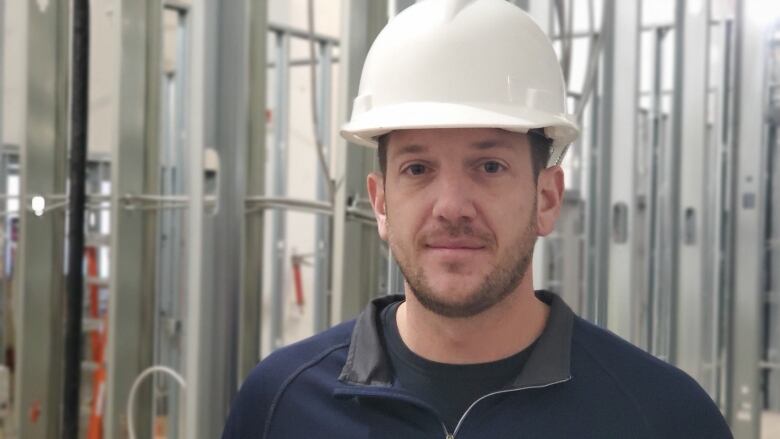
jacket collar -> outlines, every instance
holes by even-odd
[[[550,306],[550,313],[545,328],[535,344],[526,364],[513,382],[512,387],[534,387],[554,384],[571,378],[570,368],[571,339],[574,314],[561,298],[551,292],[539,290],[535,293],[537,298]],[[357,319],[352,336],[346,361],[338,380],[347,384],[389,387],[393,384],[393,374],[382,333],[380,316],[383,309],[392,304],[403,300],[403,295],[392,295],[378,298],[369,303]]]

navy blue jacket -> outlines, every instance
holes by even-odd
[[[652,438],[719,439],[733,436],[715,404],[696,382],[683,372],[661,361],[612,334],[578,317],[554,294],[537,291],[537,297],[551,306],[550,317],[525,366],[511,385],[502,390],[480,398],[467,410],[454,431],[449,432],[432,408],[399,387],[394,378],[382,339],[380,317],[381,310],[402,297],[390,296],[374,300],[356,320],[341,324],[311,338],[276,351],[256,367],[243,385],[234,402],[223,433],[223,439],[348,438],[545,438]]]

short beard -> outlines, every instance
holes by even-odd
[[[536,209],[536,200],[534,200],[531,215],[524,226],[524,231],[508,252],[499,260],[493,270],[485,276],[482,282],[474,291],[467,295],[467,300],[460,303],[452,303],[437,297],[428,281],[425,273],[421,267],[414,267],[401,258],[396,258],[398,265],[412,293],[422,306],[433,313],[448,318],[467,318],[475,316],[487,310],[500,303],[514,291],[523,279],[531,263],[534,247],[537,237],[537,231],[533,220]],[[461,234],[468,234],[471,230],[467,224],[461,227],[451,226],[459,229]]]

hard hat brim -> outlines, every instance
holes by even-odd
[[[497,128],[520,133],[525,133],[532,129],[543,128],[546,136],[553,141],[552,146],[558,152],[578,138],[579,131],[576,125],[563,114],[553,114],[527,108],[507,105],[481,103],[474,105],[434,102],[412,102],[393,105],[386,105],[375,108],[353,117],[351,121],[343,125],[340,131],[341,136],[350,142],[369,147],[377,147],[377,137],[395,130],[408,129],[461,128]]]

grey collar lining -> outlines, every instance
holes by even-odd
[[[546,325],[524,367],[514,381],[511,387],[533,387],[553,384],[570,379],[571,342],[574,313],[557,295],[547,291],[540,290],[535,292],[537,298],[550,306],[550,314]],[[357,319],[353,332],[346,362],[339,377],[340,382],[356,385],[389,387],[393,384],[393,374],[381,331],[380,316],[381,310],[393,303],[403,300],[403,295],[383,296],[370,302]]]

